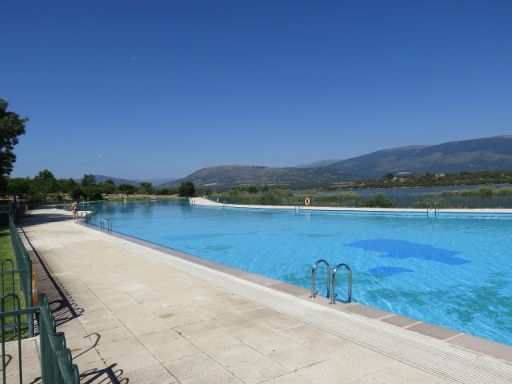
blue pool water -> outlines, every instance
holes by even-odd
[[[495,217],[475,216],[445,216],[370,214],[327,212],[296,213],[292,211],[258,210],[192,206],[184,202],[157,202],[151,203],[103,203],[95,206],[96,213],[90,220],[91,225],[99,225],[100,218],[111,217],[114,231],[136,237],[220,263],[309,288],[311,264],[323,257],[332,264],[343,262],[349,264],[353,271],[353,297],[358,302],[421,320],[512,345],[512,216]],[[325,285],[324,271],[318,270],[319,291]],[[338,284],[337,295],[342,299],[346,294],[345,286]]]

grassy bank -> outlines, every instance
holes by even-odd
[[[300,206],[305,205],[305,199],[309,198],[312,206],[343,207],[384,207],[391,208],[396,206],[396,202],[392,199],[382,195],[363,197],[353,192],[343,192],[332,194],[323,194],[307,191],[295,193],[286,189],[274,189],[252,193],[236,189],[225,193],[214,194],[209,197],[214,200],[218,199],[221,202],[237,204],[264,205],[279,205]]]
[[[434,206],[441,208],[512,208],[512,188],[506,187],[501,188],[487,187],[482,187],[474,190],[458,190],[436,193],[398,196],[390,197],[383,194],[378,194],[367,196],[363,196],[355,192],[342,192],[325,194],[315,190],[296,192],[283,188],[270,189],[258,191],[235,188],[227,192],[211,194],[210,198],[226,203],[260,205],[283,205],[298,206],[303,205],[306,197],[310,199],[312,206],[338,207],[403,208],[426,208]]]
[[[8,270],[12,268],[16,269],[16,262],[14,254],[10,237],[10,233],[8,228],[2,227],[4,228],[0,228],[0,265],[3,265],[5,270]],[[11,276],[7,275],[5,278],[4,283],[7,291],[7,287],[12,287],[12,281]],[[20,294],[22,293],[19,289],[19,277],[15,274],[15,293]],[[7,260],[12,261],[13,265],[10,264]],[[8,291],[11,292],[12,290]]]
[[[17,269],[14,253],[12,246],[9,229],[4,227],[0,229],[0,265],[4,266],[3,270],[8,270],[12,268]],[[14,282],[13,279],[13,275],[8,274],[4,276],[4,282],[5,291],[1,292],[2,296],[10,293],[14,293],[19,297],[21,309],[25,307],[23,294],[20,288],[20,281],[19,274],[14,274]],[[6,319],[7,330],[6,331],[6,337],[8,341],[16,339],[14,330],[8,326],[15,324],[15,319],[11,317]],[[14,309],[13,305],[13,301],[9,299],[5,303],[5,309],[10,310]],[[27,337],[28,328],[25,324],[22,328],[22,337]],[[26,323],[27,319],[27,316],[22,316],[21,321]],[[12,261],[13,264],[6,262],[8,260]]]

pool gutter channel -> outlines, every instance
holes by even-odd
[[[329,300],[323,297],[310,298],[309,290],[260,275],[220,264],[134,237],[114,232],[110,236],[91,224],[83,223],[84,227],[92,229],[107,237],[120,239],[159,252],[163,262],[172,262],[172,267],[201,279],[209,283],[237,293],[252,301],[307,324],[424,370],[449,379],[466,383],[512,383],[512,347],[468,334],[460,332],[357,303],[343,303],[329,304]],[[175,258],[170,260],[169,255]]]
[[[207,199],[198,197],[196,198],[189,198],[189,203],[193,206],[216,208],[228,208],[252,210],[296,211],[297,212],[326,212],[380,214],[404,214],[426,216],[430,217],[445,216],[449,217],[453,215],[468,216],[482,216],[505,217],[512,216],[512,209],[506,208],[416,208],[380,208],[358,207],[342,207],[302,206],[266,205],[259,205],[237,204],[215,202]]]

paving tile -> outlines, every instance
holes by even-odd
[[[300,369],[313,364],[318,363],[328,358],[326,355],[320,351],[311,349],[298,344],[296,345],[292,345],[286,346],[267,354],[269,358],[292,371]]]
[[[298,374],[294,372],[291,373],[287,374],[286,374],[270,380],[266,381],[265,384],[310,384],[311,382]],[[327,384],[327,382],[324,383]]]
[[[382,319],[382,321],[401,327],[409,326],[410,325],[416,322],[418,320],[407,317],[399,315],[395,315],[393,316],[387,317]]]
[[[412,383],[417,384],[432,384],[440,382],[440,378],[427,372],[414,368],[402,363],[394,362],[383,369],[368,375],[373,379],[375,383],[396,384],[408,384]]]
[[[358,314],[374,319],[382,318],[382,317],[391,315],[393,313],[386,311],[385,311],[375,308],[359,304],[350,306],[344,307],[341,308],[346,311]]]
[[[153,333],[159,331],[170,330],[171,328],[169,325],[157,318],[152,318],[145,320],[127,321],[122,323],[130,330],[130,332],[137,336]]]
[[[175,312],[168,313],[159,317],[165,324],[171,328],[173,328],[181,326],[185,326],[201,322],[203,322],[207,319],[196,312],[190,311],[173,311]]]
[[[196,355],[191,356],[165,363],[165,366],[171,373],[175,377],[181,382],[185,380],[193,379],[197,381],[200,380],[206,380],[210,377],[216,375],[221,375],[230,374],[230,372],[228,371],[214,360],[205,354],[201,353]]]
[[[202,321],[204,322],[200,322],[188,325],[180,326],[174,328],[175,331],[188,339],[192,339],[205,336],[214,331],[217,327],[210,322]]]
[[[255,327],[241,329],[235,332],[232,332],[235,337],[262,354],[268,354],[286,349],[295,346],[300,346],[300,344],[293,340],[269,328],[265,328],[261,326],[253,326]]]
[[[140,336],[140,341],[153,355],[157,360],[163,363],[198,354],[202,351],[188,340],[171,330],[172,333],[166,332],[159,332],[152,334]]]
[[[103,359],[107,359],[121,356],[134,353],[139,352],[145,349],[144,347],[138,340],[130,338],[131,339],[116,340],[112,340],[108,342],[99,344],[96,348],[100,355]]]
[[[205,376],[200,376],[189,379],[182,380],[180,384],[244,384],[244,382],[239,379],[232,374],[228,371],[221,373],[217,373],[203,377]]]
[[[421,322],[421,323],[415,324],[406,328],[408,329],[432,337],[442,340],[445,340],[449,338],[459,334],[459,332],[447,328],[439,327],[435,325]]]
[[[172,376],[168,370],[158,364],[152,366],[127,372],[123,375],[129,380],[128,383],[131,384],[177,384],[178,382],[175,377]]]
[[[488,355],[510,362],[512,362],[512,347],[474,336],[465,334],[463,334],[454,338],[450,340],[450,343],[461,347]]]
[[[262,355],[246,345],[242,345],[226,349],[218,349],[211,352],[212,357],[234,374],[246,383],[251,384],[261,382],[275,378],[289,372],[286,368],[274,362],[269,358]]]
[[[329,359],[316,364],[311,365],[296,371],[298,375],[306,379],[310,384],[323,384],[328,383],[336,384],[341,383],[346,384],[366,376],[366,373],[360,370],[358,366],[340,362]]]
[[[150,367],[154,366],[159,365],[159,361],[155,359],[155,358],[151,353],[146,350],[141,350],[137,352],[134,351],[127,354],[120,355],[105,359],[105,363],[107,366],[111,364],[117,364],[125,373],[126,377],[127,373],[135,370],[139,370]]]

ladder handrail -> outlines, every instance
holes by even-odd
[[[103,232],[105,230],[110,233],[112,232],[112,220],[108,218],[104,218],[100,220],[100,227]]]
[[[309,297],[313,298],[316,297],[315,284],[316,269],[318,265],[318,264],[322,263],[326,265],[327,275],[327,283],[326,298],[329,298],[330,286],[330,264],[324,259],[320,259],[313,264],[311,274],[312,275],[311,282],[311,296]]]
[[[352,294],[352,273],[351,269],[348,265],[344,263],[340,263],[335,267],[332,274],[331,293],[331,299],[330,304],[335,304],[336,301],[334,292],[335,290],[335,282],[336,276],[338,269],[342,267],[346,269],[348,274],[348,297],[347,302],[349,303],[351,302]]]

